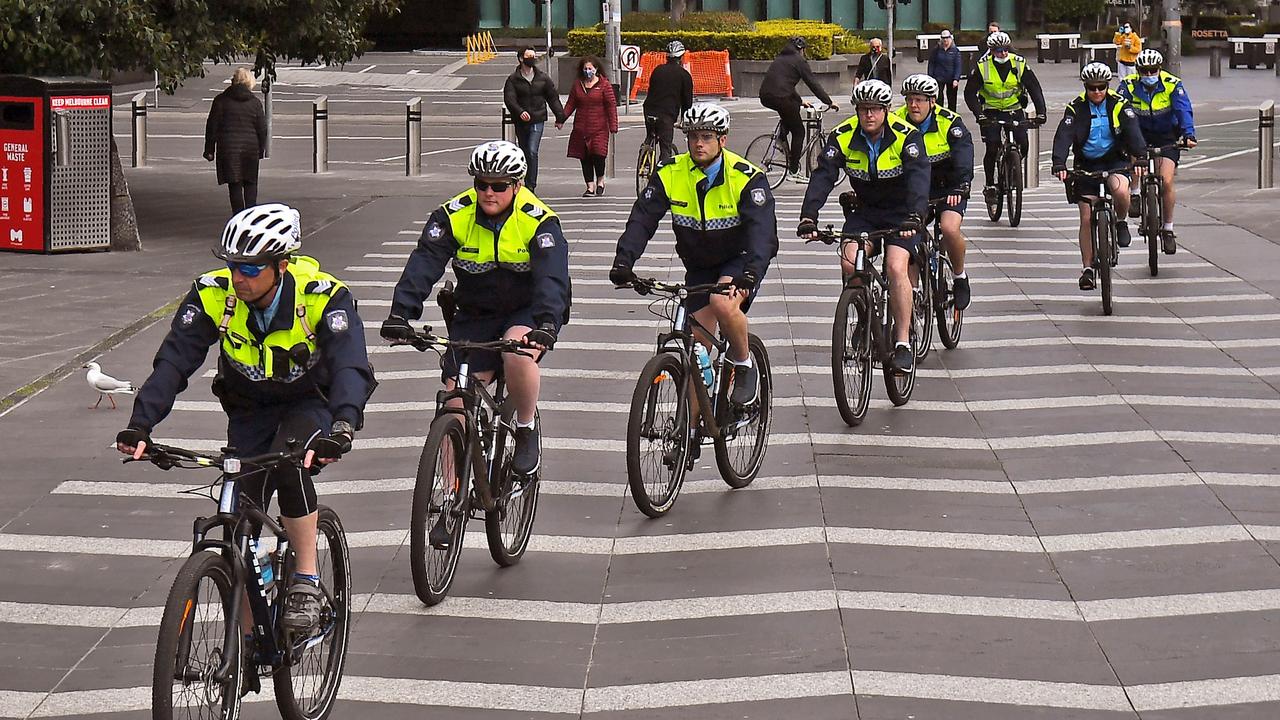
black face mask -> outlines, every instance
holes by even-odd
[[[522,58],[521,63],[525,66],[531,68],[535,66],[537,61],[536,58]]]

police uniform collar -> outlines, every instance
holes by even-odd
[[[272,332],[290,328],[294,320],[293,308],[296,303],[296,281],[292,273],[286,269],[281,281],[279,291],[279,302],[277,310],[267,328],[263,328],[259,338],[264,338]],[[249,325],[250,330],[257,334],[257,314],[264,311],[250,305],[253,311],[249,314],[254,318],[255,322]]]

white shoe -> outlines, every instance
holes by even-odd
[[[808,182],[808,178],[800,172],[788,172],[786,178],[788,181],[803,184]]]

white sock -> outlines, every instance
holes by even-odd
[[[730,360],[735,366],[749,368],[753,366],[752,359],[749,353],[747,358],[741,361],[735,360]]]
[[[899,347],[910,349],[910,344],[906,342],[896,342],[895,345],[895,349]]]
[[[1163,226],[1164,231],[1165,230],[1173,230],[1174,228],[1173,223],[1171,222],[1166,222]]]
[[[967,279],[967,272],[962,272],[957,274],[953,277],[956,279]]]
[[[517,418],[515,425],[519,428],[524,428],[529,429],[534,427],[536,422],[536,415],[535,418],[530,420],[528,423],[521,423]]]

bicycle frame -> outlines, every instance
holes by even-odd
[[[450,413],[462,416],[468,440],[467,454],[473,467],[484,472],[473,472],[473,479],[482,507],[485,511],[493,511],[496,507],[496,500],[493,495],[491,482],[494,465],[496,449],[493,439],[497,424],[502,422],[500,407],[504,396],[504,381],[498,378],[495,393],[491,396],[484,383],[478,382],[470,375],[469,362],[463,358],[459,363],[454,390],[442,390],[437,393],[437,416]],[[488,412],[492,421],[482,431],[480,417],[482,411]],[[448,406],[447,402],[459,398],[462,402],[462,408]],[[510,431],[514,432],[514,427],[508,427]]]
[[[872,317],[871,330],[876,351],[882,364],[888,361],[890,355],[887,326],[892,318],[892,313],[888,306],[890,294],[888,282],[872,261],[868,262],[866,250],[861,239],[843,239],[840,244],[840,256],[844,258],[846,245],[857,243],[854,264],[854,276],[860,278],[864,286],[873,297],[870,306]],[[879,302],[875,302],[873,288],[879,288],[880,293]]]
[[[711,342],[708,349],[715,348],[716,356],[712,361],[714,381],[710,390],[702,383],[700,373],[692,371],[687,373],[687,379],[699,408],[700,420],[708,437],[719,438],[722,431],[718,422],[715,401],[719,394],[723,366],[729,345],[728,341],[713,334],[687,311],[682,300],[677,307],[670,332],[659,334],[657,341],[657,351],[675,353],[679,355],[685,368],[697,369],[699,365],[694,357],[693,344],[697,340],[694,330],[701,330]]]

